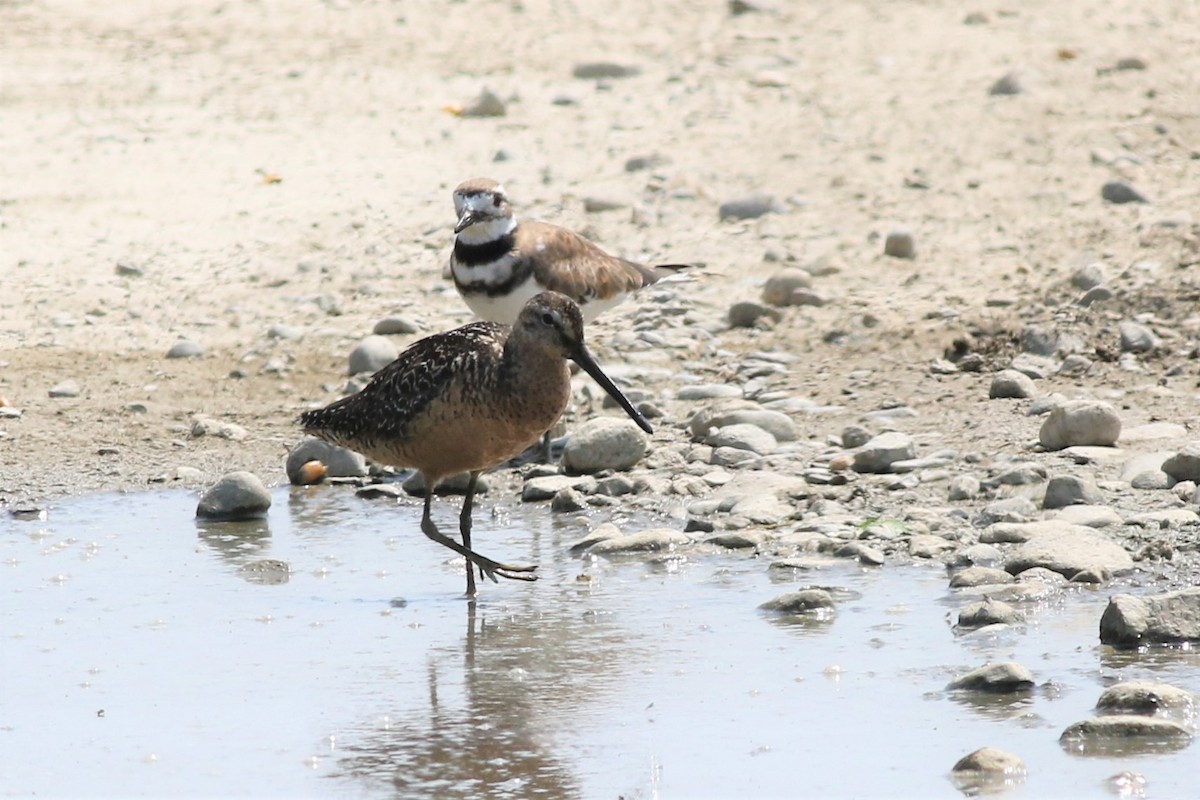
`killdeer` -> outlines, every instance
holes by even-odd
[[[692,265],[672,264],[649,266],[610,255],[574,231],[539,221],[517,222],[503,187],[492,179],[476,178],[462,183],[452,192],[457,216],[455,245],[449,266],[457,289],[473,312],[482,319],[512,325],[528,300],[542,291],[555,291],[573,299],[580,306],[585,322],[591,322],[601,313],[617,305],[635,291]]]

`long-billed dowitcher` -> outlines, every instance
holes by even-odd
[[[450,265],[455,285],[472,311],[482,319],[512,325],[526,302],[539,291],[556,291],[569,297],[579,304],[586,322],[619,303],[635,291],[692,265],[682,264],[648,266],[608,254],[587,239],[568,229],[535,220],[518,223],[503,187],[492,179],[476,178],[462,183],[452,192],[457,218],[455,243]]]
[[[528,300],[512,328],[492,322],[477,322],[419,340],[378,372],[360,392],[299,416],[305,431],[332,443],[355,450],[381,463],[418,469],[424,476],[426,489],[421,529],[428,537],[467,558],[467,595],[476,595],[473,564],[490,579],[536,580],[535,567],[503,564],[472,551],[470,518],[478,474],[503,462],[532,445],[561,415],[570,397],[570,373],[566,360],[574,360],[611,395],[645,432],[653,432],[648,422],[600,369],[584,345],[582,316],[577,303],[559,293],[543,292]],[[440,533],[431,518],[432,490],[446,477],[465,472],[470,476],[460,516],[461,544]]]

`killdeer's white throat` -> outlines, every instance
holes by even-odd
[[[649,266],[611,255],[569,229],[538,221],[517,222],[503,187],[492,179],[478,178],[463,182],[454,191],[453,196],[457,217],[455,246],[451,259],[451,272],[457,288],[474,314],[486,320],[512,325],[528,300],[542,291],[555,291],[573,299],[579,305],[586,323],[620,303],[633,292],[692,265],[684,264]]]

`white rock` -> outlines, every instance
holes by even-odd
[[[613,417],[596,417],[587,421],[571,432],[564,449],[562,460],[565,469],[575,472],[591,473],[606,469],[621,470],[627,469],[638,463],[648,450],[648,438],[632,420]]]
[[[1066,403],[1054,409],[1042,425],[1039,436],[1042,446],[1049,450],[1058,450],[1077,445],[1111,446],[1118,440],[1121,429],[1121,422],[1116,410],[1111,404],[1102,401],[1088,400],[1074,400]]]

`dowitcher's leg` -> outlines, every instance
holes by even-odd
[[[421,524],[421,528],[427,537],[463,556],[478,566],[485,576],[497,583],[499,576],[508,579],[531,581],[538,579],[536,575],[530,574],[537,569],[536,565],[530,566],[517,566],[503,564],[476,553],[458,542],[440,533],[431,518],[431,503],[433,494],[431,482],[427,480],[427,490]]]
[[[464,548],[471,552],[471,536],[473,497],[476,487],[479,472],[475,471],[470,473],[465,495],[460,515],[460,534]],[[466,561],[467,585],[467,597],[472,598],[476,596],[475,578],[474,574],[475,566],[469,557]],[[484,577],[481,567],[480,578]]]

